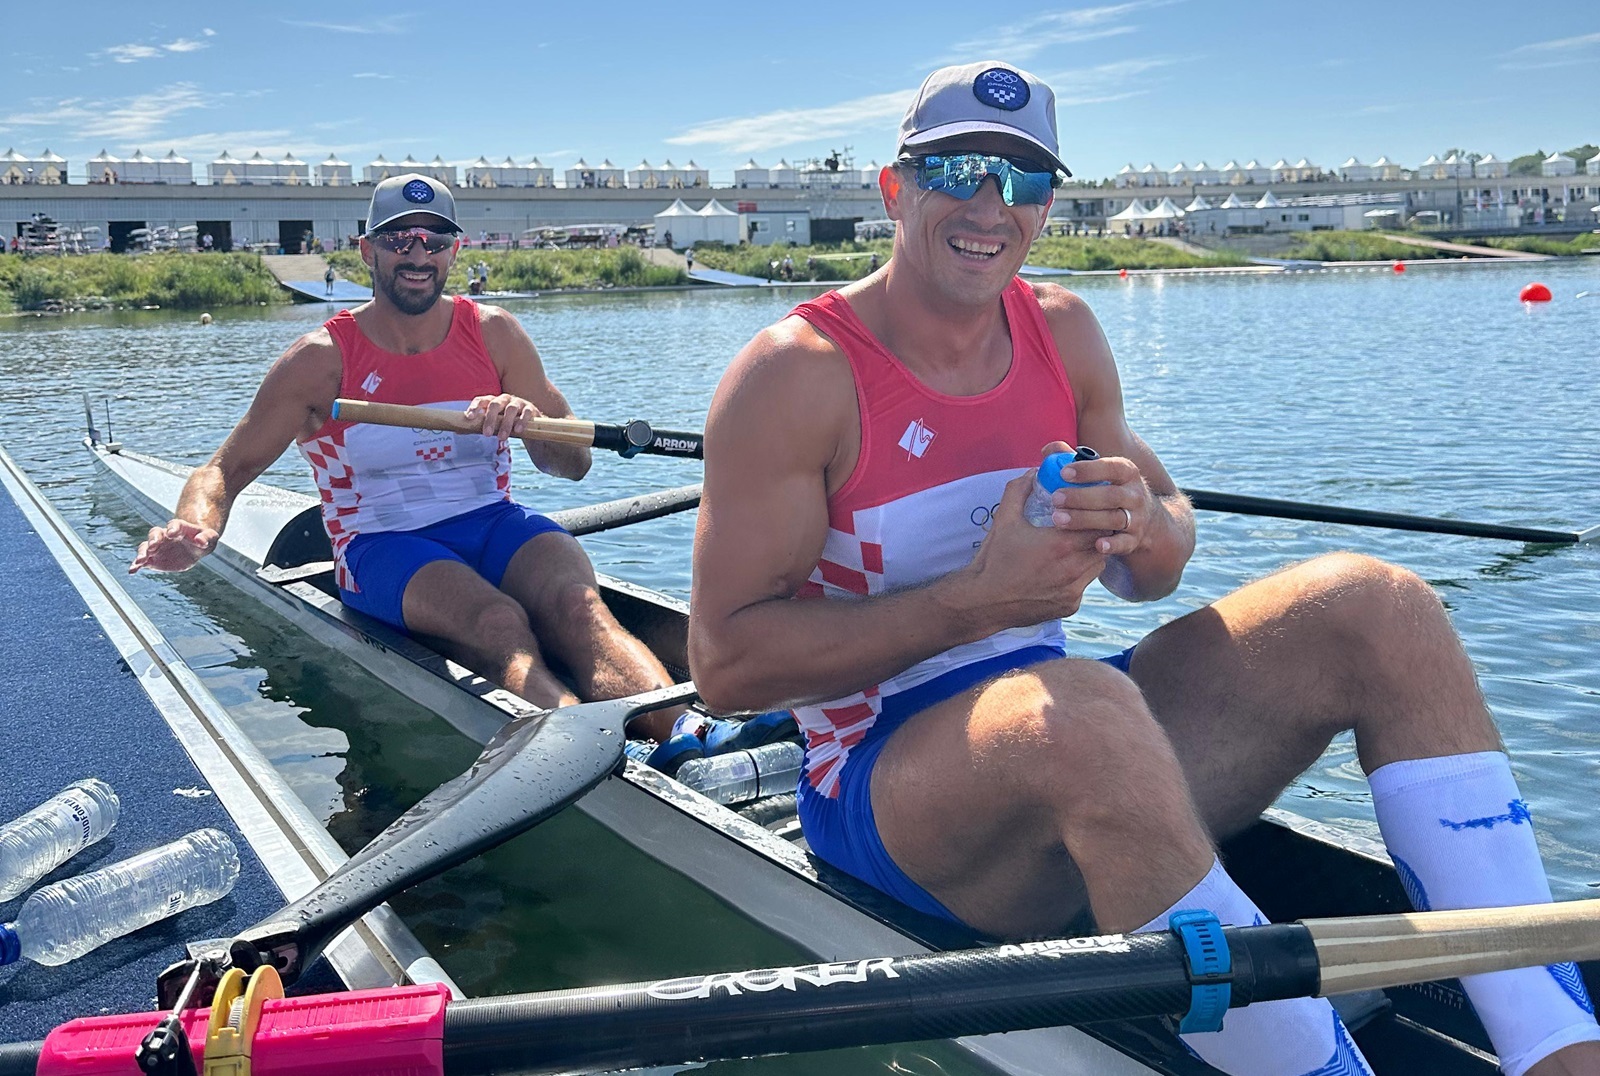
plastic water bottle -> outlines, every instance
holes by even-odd
[[[781,741],[742,751],[735,751],[685,762],[676,774],[676,780],[719,803],[727,805],[741,803],[780,793],[792,792],[797,785],[803,756],[803,748],[795,742]]]
[[[111,786],[97,778],[88,778],[74,783],[22,816],[0,828],[0,902],[7,901],[23,893],[39,879],[87,847],[103,838],[115,825],[120,815],[120,801]]]
[[[40,888],[23,903],[14,922],[0,924],[0,966],[25,957],[43,965],[60,965],[83,955],[109,941],[196,906],[210,903],[230,893],[239,875],[240,865],[237,851],[229,836],[216,829],[201,829],[175,841],[95,871]]]
[[[1063,488],[1102,485],[1107,483],[1075,483],[1062,480],[1060,473],[1063,468],[1075,462],[1095,461],[1100,457],[1092,448],[1081,446],[1074,452],[1058,452],[1046,456],[1037,470],[1034,487],[1024,504],[1023,511],[1024,518],[1031,524],[1041,527],[1053,527],[1053,492]]]

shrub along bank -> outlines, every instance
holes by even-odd
[[[288,298],[257,256],[249,254],[201,254],[173,252],[142,255],[96,254],[65,256],[0,256],[0,302],[18,310],[157,307],[193,309],[286,302]]]
[[[468,247],[462,251],[446,282],[446,291],[465,294],[468,290],[468,268],[481,262],[489,266],[489,292],[547,291],[570,288],[647,287],[688,284],[687,276],[681,269],[653,264],[635,246],[593,250],[553,250],[480,251]],[[357,251],[338,251],[327,257],[343,278],[371,287],[371,275]]]

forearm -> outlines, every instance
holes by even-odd
[[[1130,602],[1154,601],[1167,596],[1175,589],[1194,550],[1195,538],[1193,510],[1186,497],[1180,492],[1151,497],[1152,510],[1140,548],[1133,553],[1110,557],[1100,578],[1102,585],[1116,596]]]
[[[224,470],[214,460],[195,469],[183,487],[173,517],[220,533],[224,527],[237,491],[230,489]]]
[[[858,600],[773,598],[747,607],[723,619],[713,632],[698,624],[691,626],[690,648],[691,671],[707,703],[721,710],[764,710],[842,697],[875,685],[929,657],[996,631],[959,572],[921,587]]]
[[[577,481],[585,477],[591,468],[592,460],[592,450],[585,446],[530,439],[525,439],[523,443],[531,460],[540,471],[551,476]]]

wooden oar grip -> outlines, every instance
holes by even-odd
[[[340,398],[335,400],[332,415],[335,420],[472,434],[482,433],[482,420],[468,417],[463,413],[444,409],[381,403]],[[528,420],[520,437],[578,445],[592,445],[594,438],[594,423],[576,419],[553,419],[540,417]]]
[[[1555,904],[1302,921],[1316,945],[1321,971],[1320,996],[1523,967],[1531,967],[1600,958],[1600,901],[1575,901]]]

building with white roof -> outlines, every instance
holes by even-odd
[[[233,156],[225,149],[208,167],[208,179],[212,185],[234,185],[244,182],[244,162]]]
[[[752,157],[745,164],[734,171],[734,188],[754,189],[766,188],[769,184],[769,170],[755,162]]]
[[[1138,171],[1130,162],[1117,172],[1114,178],[1114,185],[1118,188],[1126,188],[1139,185],[1140,181]]]
[[[179,155],[175,149],[169,149],[168,154],[159,161],[158,172],[161,182],[168,184],[191,185],[195,183],[193,165],[189,159]]]
[[[133,155],[123,160],[120,173],[121,181],[127,183],[151,183],[160,182],[161,178],[159,161],[146,154],[140,149],[136,149]]]
[[[353,166],[330,153],[326,159],[318,164],[316,170],[317,184],[324,186],[351,186],[354,182]]]
[[[1371,166],[1365,165],[1356,156],[1351,156],[1340,166],[1339,173],[1341,179],[1348,181],[1366,182],[1374,179],[1374,172]]]

